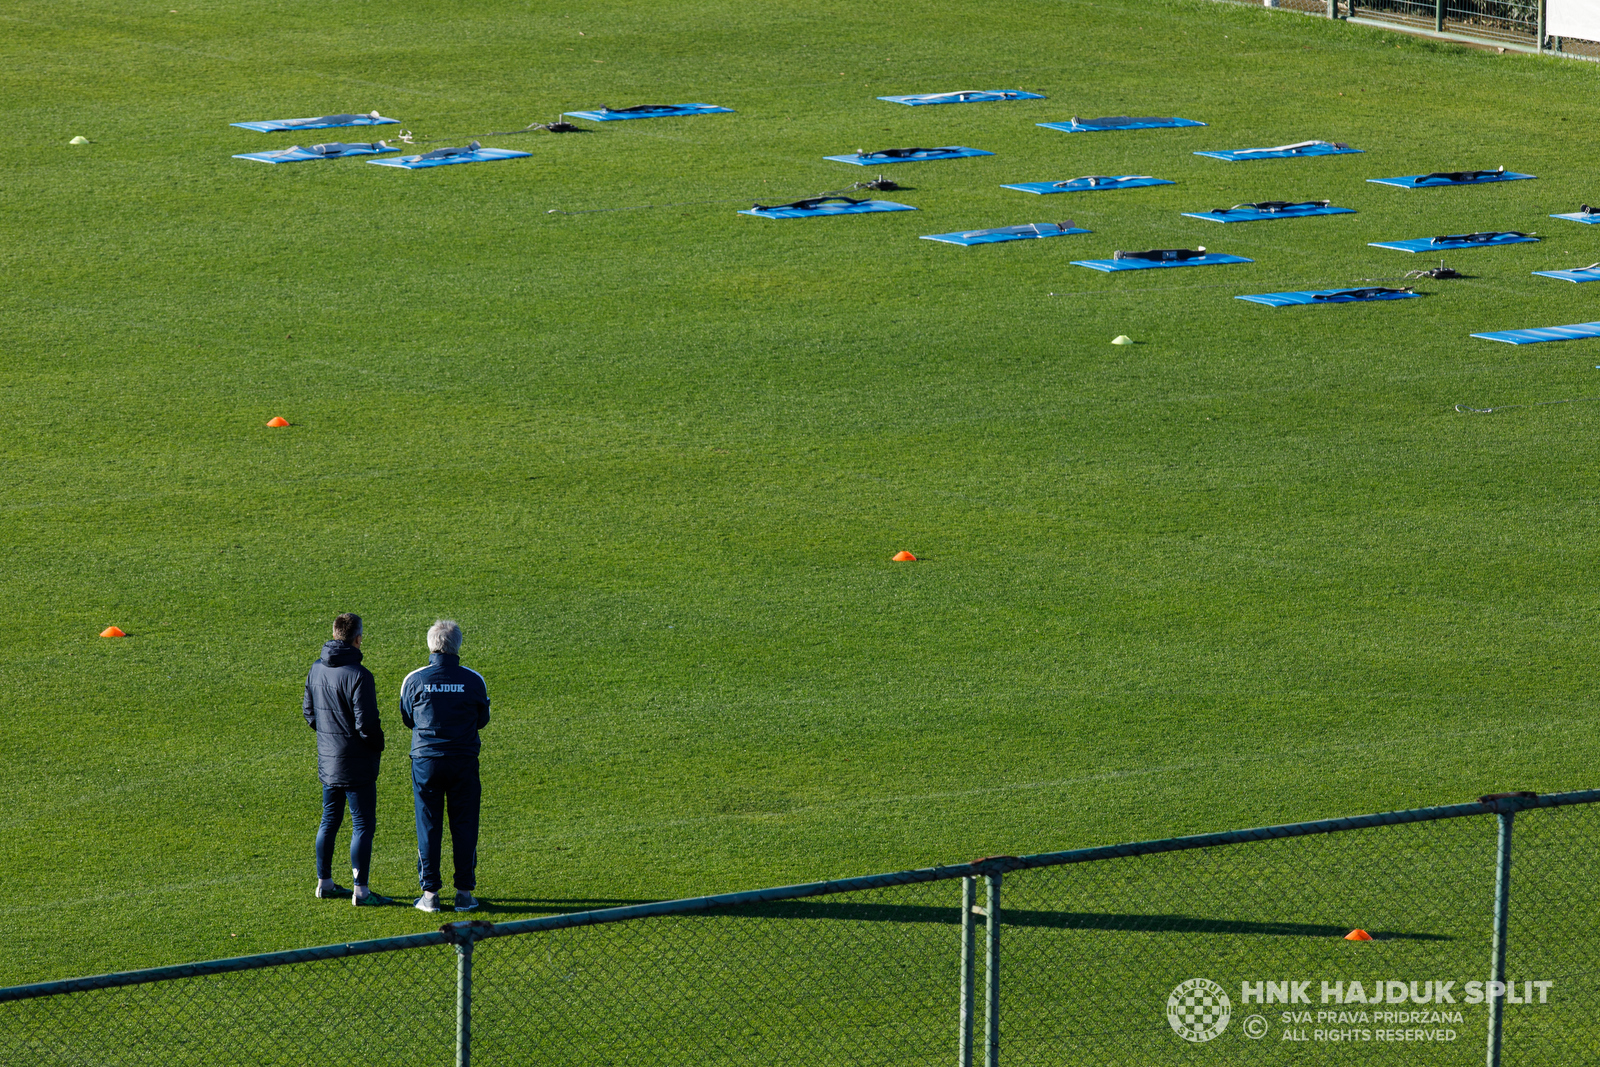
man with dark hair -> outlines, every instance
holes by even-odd
[[[361,663],[362,622],[358,614],[344,613],[335,618],[332,637],[308,673],[303,704],[304,721],[317,733],[318,768],[323,790],[323,813],[315,844],[317,884],[314,896],[321,898],[351,896],[354,906],[389,904],[393,902],[369,890],[368,877],[376,819],[376,783],[384,742],[373,675]],[[350,850],[354,893],[334,883],[332,875],[332,854],[347,803],[352,819]]]
[[[404,725],[414,731],[411,752],[418,848],[418,870],[422,894],[414,906],[425,912],[440,912],[440,864],[446,808],[452,844],[456,911],[471,911],[479,906],[474,896],[481,789],[479,774],[479,731],[490,721],[490,707],[485,680],[476,672],[460,665],[461,628],[453,620],[436,620],[427,633],[429,664],[408,675],[402,686],[399,711]]]

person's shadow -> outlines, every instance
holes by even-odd
[[[480,905],[476,912],[483,914],[567,914],[656,902],[648,899],[569,898],[480,898]]]
[[[1348,926],[1284,921],[1252,921],[1180,914],[1144,913],[1088,913],[1027,909],[1002,909],[1003,926],[1151,933],[1190,933],[1322,938],[1343,938]],[[960,925],[959,908],[805,899],[714,908],[686,913],[693,916],[854,921]],[[480,914],[566,914],[657,902],[648,900],[591,898],[480,898]],[[1374,940],[1451,941],[1450,935],[1418,931],[1385,931],[1374,934]]]

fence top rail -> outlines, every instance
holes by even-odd
[[[424,933],[197,962],[0,988],[0,1003],[68,993],[141,984],[370,954],[446,944],[450,938],[443,930]]]
[[[1263,827],[1019,857],[996,857],[996,862],[1003,863],[1006,869],[1027,869],[1270,840],[1299,837],[1387,826],[1600,802],[1600,789],[1549,794],[1519,793],[1494,794],[1466,803]]]
[[[1600,789],[1539,795],[1530,793],[1498,794],[1467,803],[1229,831],[1024,856],[993,856],[965,863],[596,910],[497,924],[490,936],[506,936],[628,920],[650,916],[686,914],[733,907],[965,877],[985,876],[1020,870],[1355,830],[1366,828],[1600,802]]]
[[[438,931],[0,988],[0,1003],[77,992],[417,948],[619,922],[654,916],[693,914],[765,903],[960,878],[1000,875],[1005,872],[1332,833],[1369,828],[1600,802],[1600,789],[1548,794],[1519,793],[1497,794],[1462,804],[1414,809],[1022,856],[992,856],[964,863],[547,916],[508,923],[451,923]]]

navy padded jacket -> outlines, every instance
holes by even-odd
[[[461,666],[458,655],[431,653],[428,665],[411,673],[403,682],[400,697],[400,715],[405,726],[413,730],[412,758],[477,755],[481,746],[477,732],[490,722],[490,704],[485,681],[476,671]]]
[[[362,651],[340,640],[329,640],[308,674],[303,705],[304,720],[317,734],[319,778],[324,785],[349,787],[375,783],[385,740],[377,705],[373,673],[361,665]]]

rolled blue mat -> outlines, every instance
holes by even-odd
[[[1572,325],[1470,334],[1474,337],[1519,345],[1546,342],[1600,337],[1600,321]]]
[[[1499,169],[1490,171],[1434,172],[1428,174],[1376,179],[1367,179],[1367,182],[1405,188],[1424,188],[1486,184],[1504,181],[1533,179],[1537,176]]]
[[[485,148],[475,141],[466,146],[436,149],[420,155],[404,156],[394,159],[379,159],[367,160],[369,164],[396,167],[407,169],[421,169],[458,164],[512,159],[530,156],[532,153],[493,148]]]
[[[1236,299],[1275,307],[1405,299],[1420,295],[1408,290],[1383,287],[1370,287],[1270,293],[1237,296]]]
[[[1600,262],[1587,267],[1561,270],[1533,271],[1532,274],[1577,283],[1600,281]]]
[[[1000,187],[1044,195],[1056,193],[1090,191],[1102,191],[1173,184],[1170,180],[1138,175],[1116,176],[1085,176],[1064,181],[1005,184]]]
[[[352,114],[325,115],[320,117],[282,120],[272,120],[230,123],[230,125],[260,132],[288,132],[329,128],[398,124],[399,120],[383,117],[374,111],[364,115]]]
[[[1252,263],[1252,259],[1224,254],[1209,253],[1202,247],[1198,249],[1154,250],[1148,252],[1118,253],[1113,259],[1070,261],[1075,265],[1087,267],[1098,271],[1107,272],[1239,263]]]
[[[1593,209],[1588,205],[1583,205],[1581,209],[1577,212],[1553,214],[1548,217],[1565,219],[1589,225],[1600,223],[1600,210]]]
[[[879,96],[879,100],[915,106],[961,103],[999,101],[1029,99],[1045,99],[1045,95],[1017,90],[995,90],[991,91],[967,91],[896,96]]]
[[[1035,123],[1039,127],[1066,132],[1104,132],[1158,128],[1203,127],[1206,123],[1175,117],[1140,117],[1117,116],[1091,119],[1074,118],[1066,122]]]
[[[1341,154],[1358,154],[1363,151],[1343,143],[1313,140],[1273,147],[1233,150],[1198,151],[1193,154],[1232,162],[1242,161],[1336,155]]]
[[[589,110],[566,112],[566,116],[601,122],[637,119],[690,116],[721,113],[732,113],[733,109],[702,103],[687,103],[671,105],[639,105],[622,109],[601,108]]]
[[[233,158],[244,159],[274,164],[354,157],[396,152],[401,149],[381,141],[372,143],[341,143],[337,142],[318,144],[304,147],[297,145],[287,149],[234,155]]]
[[[1183,212],[1184,216],[1225,223],[1256,221],[1354,213],[1353,209],[1331,206],[1328,201],[1292,202],[1270,201],[1251,204],[1242,204],[1224,209],[1215,209],[1209,212]]]
[[[963,232],[931,235],[922,235],[922,239],[967,246],[1040,238],[1091,233],[1087,229],[1076,227],[1072,220],[1061,223],[1033,223]]]
[[[841,196],[811,198],[783,205],[755,205],[750,209],[743,209],[737,213],[772,219],[812,217],[900,211],[915,211],[915,207],[894,202],[873,199],[859,200]]]
[[[935,148],[915,148],[889,149],[845,155],[824,156],[825,159],[861,166],[875,166],[898,163],[992,156],[992,152],[959,146],[946,146]]]
[[[1483,247],[1487,246],[1538,242],[1540,238],[1514,231],[1487,231],[1476,233],[1451,235],[1386,242],[1368,242],[1369,246],[1405,251],[1412,253],[1440,251],[1462,248]]]

